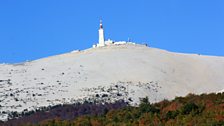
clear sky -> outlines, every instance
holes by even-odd
[[[83,50],[89,48],[98,41],[98,37],[99,19],[102,18],[105,32],[105,37],[114,40],[128,40],[128,38],[137,43],[147,43],[153,47],[164,49],[175,52],[192,53],[211,55],[224,56],[224,0],[110,0],[112,1],[104,0],[0,0],[0,63],[14,63],[26,61],[68,52],[74,50],[79,49]]]

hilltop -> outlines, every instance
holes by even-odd
[[[178,96],[184,96],[189,93],[193,93],[197,94],[204,93],[218,92],[224,89],[224,77],[224,57],[206,56],[195,54],[189,54],[175,53],[142,45],[134,44],[121,44],[87,49],[82,51],[74,51],[66,54],[58,55],[20,64],[1,64],[0,67],[0,119],[4,120],[8,118],[8,113],[15,111],[19,112],[32,110],[44,106],[74,103],[78,101],[86,101],[84,100],[103,102],[112,102],[123,99],[133,105],[139,104],[139,99],[148,96],[150,102],[154,103],[166,99],[172,99]]]

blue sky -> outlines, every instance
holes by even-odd
[[[98,41],[98,36],[99,20],[102,16],[105,32],[105,37],[114,40],[128,40],[129,37],[133,42],[146,43],[153,47],[164,49],[175,52],[192,53],[222,56],[224,55],[224,0],[113,0],[109,1],[101,0],[19,0],[1,0],[0,5],[0,63],[14,63],[26,61],[68,52],[73,50],[90,48],[92,44]]]

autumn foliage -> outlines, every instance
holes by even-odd
[[[100,114],[85,114],[75,117],[71,119],[64,119],[59,117],[51,119],[47,119],[37,123],[31,123],[26,125],[31,126],[118,126],[177,126],[185,125],[190,126],[219,126],[224,125],[224,93],[220,93],[216,94],[212,93],[210,94],[204,94],[198,95],[190,94],[185,97],[176,97],[173,101],[164,100],[158,103],[152,104],[149,102],[147,97],[142,99],[141,100],[141,104],[137,107],[133,107],[128,105],[118,108],[110,109]]]

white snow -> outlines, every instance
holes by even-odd
[[[206,56],[191,54],[174,53],[163,50],[148,47],[136,44],[121,44],[89,49],[82,51],[74,51],[70,53],[59,55],[19,64],[0,64],[0,112],[6,111],[5,112],[15,111],[22,112],[25,108],[29,110],[44,106],[67,103],[71,103],[77,100],[92,96],[98,94],[102,95],[103,92],[108,95],[108,92],[104,91],[111,89],[111,92],[119,92],[123,93],[121,97],[116,98],[114,94],[110,94],[115,100],[121,98],[127,99],[132,98],[132,104],[138,103],[140,97],[148,96],[151,102],[155,102],[165,99],[170,99],[176,96],[183,96],[189,93],[202,93],[217,92],[224,89],[224,57]],[[0,114],[0,120],[4,120],[7,119],[7,114]],[[115,89],[116,85],[125,87]]]

